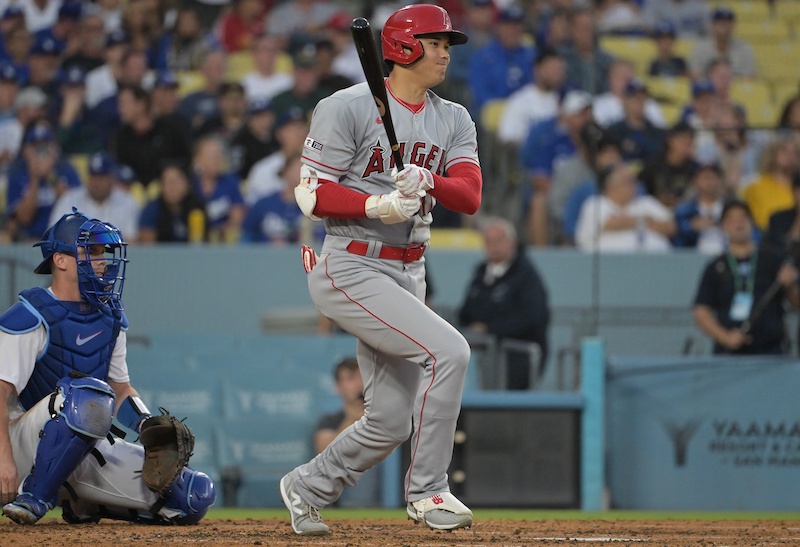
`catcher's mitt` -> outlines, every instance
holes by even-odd
[[[164,493],[181,470],[188,464],[194,448],[195,438],[193,433],[187,425],[164,409],[160,408],[162,414],[157,416],[151,416],[143,422],[139,439],[144,448],[145,454],[142,476],[145,483],[153,492]]]

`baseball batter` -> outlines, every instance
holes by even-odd
[[[148,489],[142,477],[144,457],[143,447],[110,435],[114,414],[120,426],[137,433],[150,414],[130,383],[126,359],[127,318],[122,310],[121,292],[125,276],[125,243],[119,230],[109,224],[88,218],[74,209],[46,231],[40,245],[43,259],[34,272],[53,275],[51,287],[23,290],[19,301],[0,316],[0,492],[4,515],[20,524],[34,524],[58,503],[62,508],[63,519],[73,524],[106,518],[153,524],[191,524],[200,521],[215,500],[215,487],[207,475],[185,466],[162,495]],[[123,429],[114,430],[124,437]]]
[[[317,103],[303,155],[304,165],[295,195],[302,211],[311,218],[324,220],[327,234],[319,258],[305,246],[304,257],[311,297],[321,313],[358,338],[357,356],[365,388],[365,416],[343,431],[320,455],[282,477],[279,490],[291,516],[294,531],[305,536],[329,533],[318,511],[336,500],[345,486],[351,486],[411,435],[411,461],[404,480],[408,518],[434,529],[458,529],[472,525],[472,512],[449,491],[447,476],[470,350],[460,333],[423,303],[426,291],[424,256],[430,233],[431,209],[437,201],[450,210],[473,215],[480,206],[482,179],[478,160],[475,127],[465,108],[436,96],[430,89],[443,81],[450,58],[449,46],[466,43],[467,36],[452,28],[448,13],[437,5],[421,4],[404,7],[388,17],[381,34],[383,55],[391,72],[386,82],[390,109],[406,168],[394,169],[388,140],[366,82],[340,91]]]

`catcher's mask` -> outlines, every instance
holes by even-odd
[[[44,233],[41,241],[33,245],[41,248],[43,259],[34,271],[38,274],[52,274],[52,257],[56,252],[71,255],[76,258],[80,294],[87,301],[96,305],[104,305],[116,310],[123,310],[121,298],[125,277],[127,244],[124,240],[120,231],[112,225],[96,219],[90,219],[74,207],[72,212],[64,215]],[[105,255],[92,257],[91,248],[102,244]],[[100,273],[96,273],[92,263],[104,260],[104,270]]]
[[[416,37],[427,34],[442,33],[449,34],[451,45],[458,45],[466,43],[468,38],[465,34],[453,28],[449,15],[445,9],[439,6],[431,4],[418,4],[406,6],[393,13],[387,20],[383,27],[381,34],[381,40],[383,56],[386,61],[390,61],[403,65],[408,65],[423,57],[424,51],[422,45]],[[409,48],[411,53],[404,51],[404,47]]]

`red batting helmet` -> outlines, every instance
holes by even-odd
[[[384,25],[381,34],[382,49],[384,59],[404,65],[410,64],[421,58],[424,52],[421,44],[416,37],[421,35],[437,33],[449,33],[451,46],[467,43],[468,38],[464,33],[453,29],[449,15],[446,10],[439,6],[431,4],[418,4],[407,6],[397,11],[390,16]],[[410,53],[404,52],[403,47],[410,48]]]

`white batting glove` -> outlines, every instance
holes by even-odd
[[[434,188],[434,181],[433,174],[427,169],[411,164],[406,166],[398,172],[396,167],[392,169],[391,177],[400,193],[407,196],[427,191]]]
[[[420,210],[421,204],[421,199],[419,195],[406,196],[401,194],[399,190],[395,190],[388,194],[374,195],[368,197],[365,206],[365,212],[367,217],[373,219],[379,219],[385,224],[393,224],[403,222],[409,220]]]
[[[310,273],[316,265],[320,258],[316,253],[313,248],[305,244],[303,244],[301,248],[301,257],[304,269],[306,273]]]

